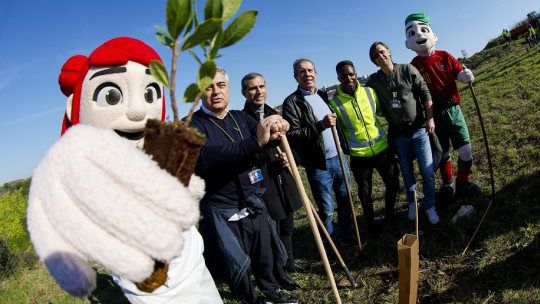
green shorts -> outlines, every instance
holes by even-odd
[[[448,151],[451,142],[453,148],[456,149],[466,144],[470,143],[470,138],[467,126],[463,115],[459,105],[455,105],[448,108],[439,113],[435,114],[434,121],[435,119],[435,131],[443,151]]]

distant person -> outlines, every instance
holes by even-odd
[[[416,218],[414,199],[414,192],[416,188],[416,180],[414,174],[413,160],[416,158],[422,179],[424,197],[423,202],[423,207],[431,224],[435,226],[440,220],[435,208],[435,173],[430,142],[428,134],[435,132],[435,125],[433,117],[431,95],[422,77],[416,68],[410,64],[395,64],[392,59],[391,53],[387,45],[382,42],[375,42],[370,47],[369,54],[371,61],[381,68],[377,72],[370,75],[366,85],[374,89],[378,96],[381,107],[381,111],[389,124],[389,138],[395,143],[399,157],[399,162],[406,190],[408,205],[408,219],[412,221]]]
[[[533,46],[537,44],[538,42],[535,28],[531,25],[529,25],[527,33],[528,35],[528,37],[531,43],[531,46]]]
[[[290,139],[291,147],[296,154],[298,163],[305,167],[308,180],[315,200],[319,209],[319,214],[329,234],[335,236],[333,215],[334,211],[333,192],[336,198],[341,241],[352,244],[356,241],[352,234],[351,217],[351,212],[345,181],[331,130],[330,128],[336,126],[336,114],[332,112],[328,104],[328,97],[326,93],[316,88],[317,72],[312,61],[302,58],[295,61],[293,65],[293,75],[298,84],[298,89],[288,96],[284,101],[282,110],[283,116],[290,124],[290,129],[286,136]],[[348,168],[346,168],[347,177],[349,175]]]
[[[502,36],[507,43],[510,44],[512,40],[511,35],[511,34],[507,29],[503,29]]]
[[[295,289],[299,286],[289,278],[283,270],[284,266],[287,270],[296,271],[296,266],[293,255],[292,238],[294,227],[294,212],[302,206],[300,195],[296,187],[296,184],[291,174],[288,170],[288,165],[285,154],[274,147],[266,147],[260,161],[263,177],[262,183],[266,190],[264,194],[264,199],[270,215],[277,223],[278,234],[286,249],[288,257],[287,261],[285,265],[277,265],[279,274],[275,277],[283,288],[290,290]],[[278,114],[275,110],[266,104],[267,92],[267,85],[262,75],[257,73],[249,73],[242,78],[241,83],[241,91],[246,100],[243,111],[247,113],[257,121],[259,121],[269,116]]]
[[[399,170],[394,150],[389,148],[387,134],[381,125],[376,115],[379,105],[378,97],[372,89],[361,86],[354,66],[351,61],[346,60],[339,62],[336,66],[337,77],[340,83],[335,97],[329,102],[337,116],[339,124],[349,148],[351,170],[358,185],[358,193],[367,225],[368,234],[373,237],[379,232],[375,223],[372,196],[372,177],[375,168],[385,184],[385,221],[389,224],[394,223],[394,207],[399,187]]]
[[[200,223],[200,230],[204,240],[205,248],[204,254],[209,262],[209,269],[213,274],[220,273],[224,276],[232,292],[244,303],[260,303],[250,276],[253,271],[258,284],[268,303],[297,303],[297,300],[281,292],[274,276],[274,249],[272,245],[280,240],[272,226],[262,195],[260,184],[262,176],[261,170],[256,165],[257,155],[263,152],[262,147],[285,133],[288,128],[288,123],[276,115],[263,119],[258,123],[245,112],[229,110],[230,86],[229,78],[224,70],[218,68],[212,83],[203,94],[201,109],[194,113],[191,125],[206,136],[206,141],[201,150],[196,167],[196,173],[206,181],[206,192],[200,204],[202,216]]]

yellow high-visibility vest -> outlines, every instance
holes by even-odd
[[[338,85],[337,95],[330,101],[330,105],[337,115],[338,121],[349,145],[350,155],[358,157],[371,157],[376,155],[383,151],[388,147],[387,136],[376,115],[378,100],[374,91],[370,88],[364,87],[358,84],[354,97],[344,93]]]

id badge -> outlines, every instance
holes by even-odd
[[[390,103],[391,103],[391,107],[395,109],[397,109],[401,108],[401,103],[397,98],[397,92],[393,92],[393,98]]]
[[[261,169],[255,169],[251,171],[248,174],[251,184],[254,184],[263,180],[262,172]]]

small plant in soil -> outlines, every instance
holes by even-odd
[[[154,60],[150,64],[150,71],[157,80],[169,89],[171,106],[173,114],[173,122],[165,123],[158,120],[149,120],[145,129],[145,137],[144,150],[165,170],[179,179],[186,187],[194,171],[196,162],[201,148],[205,140],[202,134],[189,126],[193,114],[202,95],[212,82],[216,73],[217,67],[215,60],[220,57],[219,50],[237,43],[249,33],[256,21],[257,11],[252,10],[241,13],[225,27],[224,23],[236,14],[243,0],[206,0],[204,7],[204,20],[199,20],[197,12],[196,0],[168,0],[166,7],[166,22],[167,28],[157,27],[156,39],[172,51],[170,74],[162,63]],[[176,86],[177,58],[185,51],[189,52],[199,65],[196,82],[190,84],[184,91],[183,102],[192,103],[189,113],[184,121],[179,120],[178,110],[176,102]],[[139,289],[150,293],[165,282],[168,264],[156,261],[154,273],[151,277],[136,285]]]

